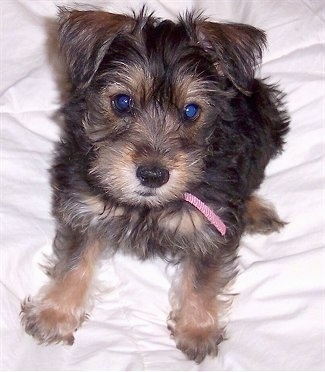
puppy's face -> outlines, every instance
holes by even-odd
[[[97,72],[94,83],[100,87],[88,97],[88,103],[91,107],[84,124],[87,135],[96,148],[97,156],[93,163],[92,171],[96,176],[100,183],[109,194],[124,202],[154,206],[163,204],[168,201],[180,198],[189,187],[201,180],[204,167],[204,157],[207,145],[206,138],[209,131],[208,124],[217,110],[214,100],[209,97],[209,90],[213,89],[216,81],[208,79],[209,72],[196,65],[201,71],[195,71],[192,65],[201,63],[199,57],[188,63],[185,56],[190,48],[188,44],[178,46],[173,56],[169,56],[170,43],[166,43],[157,49],[140,39],[137,44],[129,37],[122,37],[113,42],[106,58],[107,64]]]
[[[181,198],[183,193],[204,180],[206,155],[213,150],[211,138],[215,137],[216,124],[225,114],[227,103],[235,86],[244,91],[249,86],[250,72],[245,70],[246,78],[236,83],[236,73],[230,63],[216,56],[213,50],[208,22],[188,20],[176,24],[169,21],[159,22],[151,16],[147,17],[142,14],[136,18],[100,12],[73,12],[63,12],[61,19],[61,45],[66,57],[75,91],[81,96],[85,104],[81,125],[94,153],[89,171],[107,194],[124,203],[135,205],[160,206],[167,202]]]

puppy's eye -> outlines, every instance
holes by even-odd
[[[197,104],[193,103],[191,103],[186,105],[185,105],[183,109],[183,118],[186,120],[193,121],[197,119],[200,113],[200,108]]]
[[[115,110],[119,112],[120,113],[129,113],[131,110],[133,105],[133,101],[131,97],[129,95],[123,94],[119,94],[112,98],[112,104]]]

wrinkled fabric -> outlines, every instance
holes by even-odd
[[[149,7],[159,16],[174,19],[179,12],[194,8],[204,10],[212,20],[248,23],[267,31],[268,43],[259,75],[280,84],[287,94],[288,107],[292,121],[284,153],[269,164],[260,195],[274,203],[281,218],[289,223],[279,234],[244,236],[239,249],[239,274],[231,290],[235,294],[231,310],[228,314],[227,339],[221,344],[218,358],[207,358],[199,365],[187,360],[175,347],[166,327],[166,319],[169,312],[168,293],[175,268],[157,260],[142,262],[118,254],[104,262],[99,269],[99,290],[91,317],[77,333],[74,346],[40,346],[23,331],[19,321],[20,303],[27,295],[35,294],[46,278],[39,265],[51,251],[55,225],[51,212],[51,199],[48,171],[55,142],[59,135],[59,125],[55,119],[60,100],[55,69],[51,66],[47,52],[46,20],[56,16],[56,4],[73,4],[71,1],[0,1],[1,30],[0,34],[1,66],[0,89],[1,137],[1,268],[0,365],[2,370],[264,370],[322,370],[325,364],[324,347],[324,264],[325,192],[324,177],[324,107],[325,97],[324,70],[325,62],[324,43],[325,3],[320,0],[288,1],[202,0],[164,1],[150,0]],[[129,9],[139,9],[144,0],[106,1],[95,0],[88,3],[101,6],[106,10],[129,13]]]

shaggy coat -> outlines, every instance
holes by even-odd
[[[57,222],[57,235],[54,246],[54,258],[48,270],[51,280],[36,297],[23,303],[22,316],[26,331],[42,342],[73,342],[73,331],[80,326],[89,310],[91,283],[96,262],[103,252],[123,251],[142,259],[157,256],[180,264],[181,271],[173,290],[172,307],[168,325],[178,347],[190,358],[200,362],[205,356],[217,354],[217,344],[223,339],[223,328],[218,320],[222,307],[218,297],[236,273],[237,248],[244,231],[265,233],[277,230],[283,225],[272,208],[254,194],[263,180],[265,168],[269,161],[281,152],[288,127],[288,118],[282,103],[282,95],[276,87],[254,77],[265,43],[265,33],[248,25],[213,23],[194,13],[187,13],[176,22],[158,19],[144,10],[133,17],[98,11],[81,11],[61,8],[59,19],[59,41],[71,84],[71,96],[62,108],[65,124],[61,141],[58,145],[51,173],[53,190],[53,212]],[[221,218],[227,229],[224,236],[196,209],[184,200],[183,193],[191,193],[201,200]]]

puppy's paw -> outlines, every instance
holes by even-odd
[[[65,308],[61,307],[54,303],[47,300],[35,300],[28,298],[21,304],[21,321],[25,331],[39,341],[40,344],[62,343],[70,345],[74,344],[74,339],[73,332],[76,331],[87,317],[85,313],[75,309]]]
[[[206,356],[217,356],[219,343],[224,340],[223,331],[214,326],[209,326],[197,324],[193,324],[181,325],[173,312],[171,312],[168,319],[167,324],[168,328],[171,333],[171,337],[175,340],[177,348],[183,352],[190,360],[193,360],[197,363],[201,363]]]

